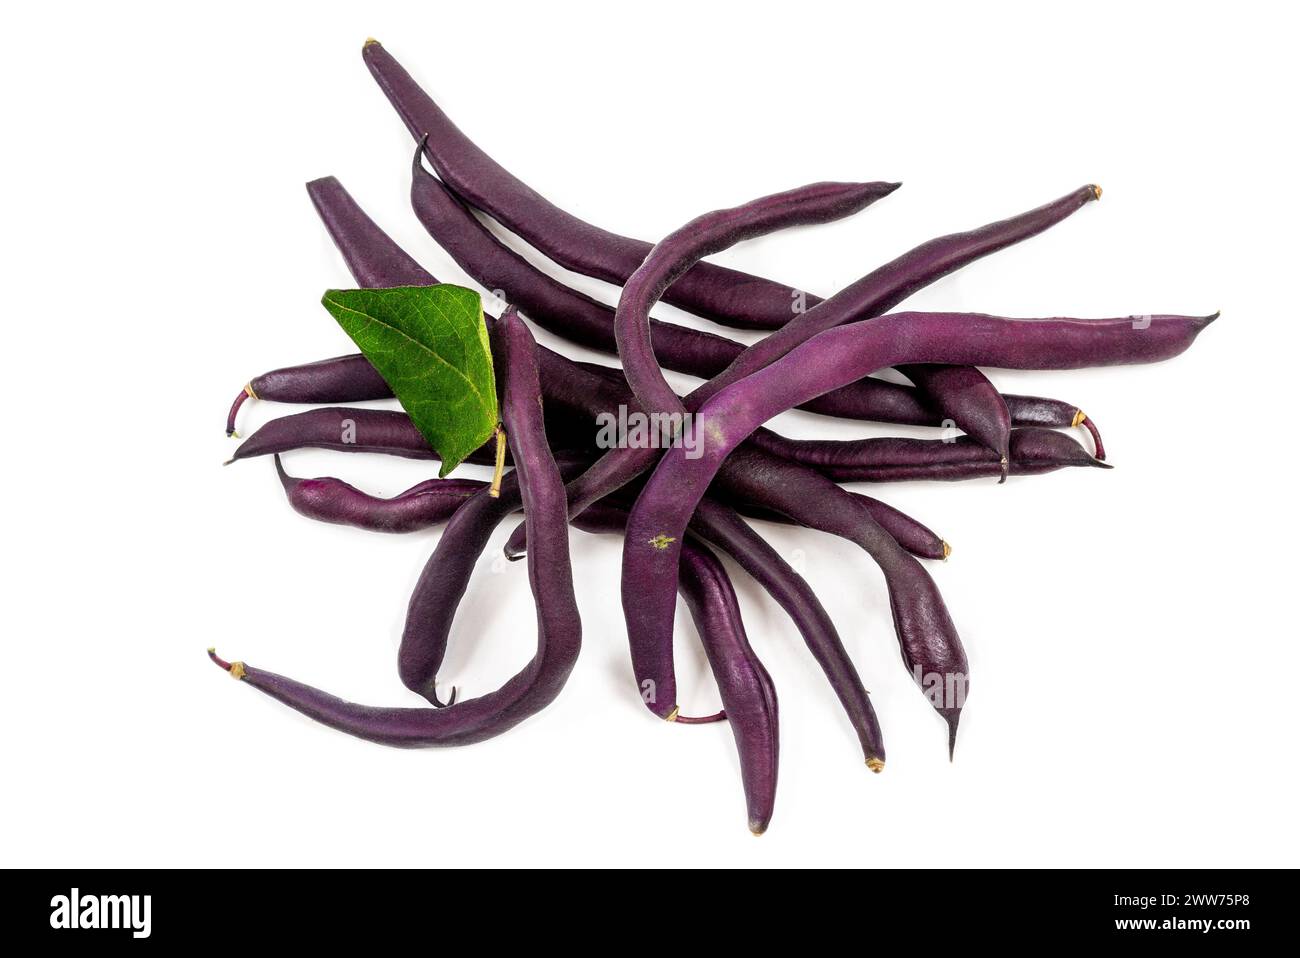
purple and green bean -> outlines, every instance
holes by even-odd
[[[334,477],[295,478],[283,460],[302,448],[436,461],[427,423],[403,411],[349,405],[405,396],[379,353],[367,351],[280,368],[250,379],[229,410],[228,436],[248,399],[322,407],[270,420],[241,442],[229,462],[270,456],[291,508],[313,520],[378,532],[415,534],[445,524],[412,592],[397,657],[401,683],[425,701],[420,707],[361,706],[274,673],[209,655],[233,676],[328,726],[377,743],[403,747],[458,746],[493,737],[540,712],[561,692],[578,659],[583,629],[571,571],[569,527],[623,536],[621,591],[631,665],[628,693],[674,725],[726,723],[734,736],[749,828],[762,835],[775,808],[779,743],[776,685],[750,645],[736,591],[717,549],[783,610],[824,673],[873,773],[886,765],[882,731],[858,668],[814,588],[747,517],[835,535],[858,545],[882,573],[903,665],[942,720],[950,760],[970,687],[969,666],[956,624],[923,560],[947,560],[949,543],[911,515],[841,484],[1016,479],[1076,466],[1109,468],[1097,425],[1072,403],[1000,392],[988,369],[1058,370],[1161,362],[1184,352],[1217,315],[1020,319],[956,312],[890,312],[911,294],[952,272],[1057,225],[1102,194],[1090,184],[1026,213],[918,245],[824,300],[792,286],[707,262],[704,258],[773,231],[849,217],[896,191],[897,182],[815,183],[695,217],[654,244],[611,233],[553,206],[469,140],[382,46],[368,40],[364,61],[417,143],[409,193],[417,220],[469,278],[511,304],[498,319],[485,313],[479,331],[490,350],[500,422],[495,435],[463,461],[496,469],[494,480],[432,477],[386,499]],[[532,659],[500,688],[474,697],[439,696],[440,671],[472,574],[504,519],[522,510],[523,522],[504,542],[508,558],[525,558],[537,615],[537,648]],[[309,182],[309,197],[359,287],[425,295],[439,282],[370,219],[337,179]],[[678,593],[690,609],[722,706],[684,711],[678,699],[673,635]],[[846,419],[947,430],[947,435],[793,439],[767,427],[772,418],[794,408]],[[510,233],[562,267],[621,287],[616,308],[570,288],[520,255]],[[751,345],[650,316],[661,300],[721,325],[767,333]],[[519,312],[569,343],[617,355],[619,366],[592,365],[537,345]],[[655,442],[610,431],[610,421],[631,415],[656,423]],[[664,370],[704,380],[680,396]],[[490,430],[491,420],[447,460],[443,473]],[[1091,434],[1091,453],[1063,430],[1081,426]],[[912,385],[875,377],[892,367]],[[496,220],[503,230],[489,232],[474,211]]]

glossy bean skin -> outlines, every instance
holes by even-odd
[[[279,454],[274,457],[277,471],[290,504],[300,514],[316,520],[386,533],[407,533],[427,529],[446,521],[471,497],[487,488],[487,482],[455,478],[426,480],[395,496],[386,498],[370,495],[343,481],[332,477],[298,478],[288,475]]]

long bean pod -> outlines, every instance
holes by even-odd
[[[722,699],[723,710],[733,732],[739,756],[750,830],[756,835],[762,834],[770,823],[775,801],[779,747],[777,698],[773,682],[748,641],[734,587],[718,559],[702,544],[688,540],[682,548],[682,573],[677,587],[694,621]],[[623,533],[627,512],[605,501],[594,506],[573,522],[579,528],[592,533],[612,532]]]

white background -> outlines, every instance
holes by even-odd
[[[223,4],[204,13],[166,4],[47,6],[9,19],[4,57],[5,505],[2,863],[31,865],[485,865],[489,864],[1300,865],[1295,823],[1297,632],[1293,617],[1296,188],[1294,27],[1280,5],[835,5],[801,4]],[[360,46],[376,35],[480,145],[559,205],[607,228],[654,239],[701,212],[818,179],[903,179],[902,190],[849,221],[752,242],[719,259],[826,294],[921,240],[1016,213],[1095,180],[1106,195],[1048,233],[933,285],[908,305],[1020,315],[1224,311],[1188,354],[1160,366],[1054,374],[993,373],[1007,391],[1044,393],[1081,405],[1101,426],[1115,467],[1013,481],[883,487],[877,491],[954,543],[952,560],[932,567],[970,653],[973,682],[954,765],[946,760],[943,728],[900,664],[880,578],[859,549],[811,532],[760,527],[814,582],[873,694],[890,750],[886,773],[869,775],[830,690],[787,619],[737,571],[749,633],[780,691],[782,762],[777,814],[765,838],[748,835],[730,731],[654,721],[633,689],[617,595],[618,542],[573,533],[585,651],[562,697],[543,713],[500,739],[461,750],[395,751],[341,736],[224,677],[203,655],[207,646],[366,703],[417,704],[395,677],[394,658],[408,593],[438,533],[391,537],[311,523],[287,508],[268,460],[220,468],[233,447],[219,428],[231,398],[258,371],[349,351],[350,343],[317,303],[324,288],[350,283],[301,186],[333,173],[386,229],[443,280],[467,282],[406,208],[411,141],[362,65]],[[464,602],[443,677],[471,696],[493,688],[528,659],[535,634],[524,566],[498,563],[494,541]],[[336,475],[388,495],[430,474],[426,463],[298,452],[286,460],[296,475]],[[686,617],[677,644],[683,707],[698,713],[717,701]],[[790,414],[778,426],[796,435],[884,435],[888,429]],[[249,403],[242,430],[297,409]],[[612,303],[612,287],[564,277]]]

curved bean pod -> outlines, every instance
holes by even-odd
[[[343,481],[332,477],[296,478],[286,474],[279,454],[274,455],[276,469],[291,506],[302,515],[320,521],[388,533],[407,533],[429,528],[447,520],[471,497],[488,488],[488,483],[477,480],[451,478],[426,480],[391,498],[370,495]]]
[[[751,832],[760,836],[770,824],[775,798],[779,745],[777,699],[772,679],[748,642],[735,590],[720,562],[702,545],[687,540],[682,551],[682,573],[677,587],[691,614],[716,681],[737,746]],[[573,522],[579,528],[592,533],[623,533],[627,511],[607,503],[598,503]]]
[[[868,193],[858,184],[855,192],[845,195],[844,185],[820,183],[765,196],[739,206],[712,211],[697,217],[656,244],[639,268],[629,277],[621,292],[613,323],[617,349],[628,384],[644,410],[659,412],[686,412],[682,401],[663,376],[653,342],[649,312],[668,288],[692,266],[707,256],[727,249],[741,242],[795,225],[823,223],[852,214],[863,207]],[[733,361],[733,366],[752,351],[748,349]],[[868,184],[879,188],[885,184]]]
[[[330,407],[305,411],[269,421],[240,444],[229,462],[305,448],[319,448],[337,451],[374,453],[424,460],[437,460],[437,454],[403,411],[342,407]],[[495,442],[489,442],[469,455],[466,461],[472,464],[487,465],[495,463]]]
[[[831,685],[857,735],[867,767],[877,774],[884,769],[885,751],[881,730],[868,694],[828,614],[806,580],[791,568],[773,547],[732,510],[706,497],[699,503],[689,529],[728,555],[758,583],[790,616]]]
[[[951,545],[915,519],[881,501],[857,492],[843,490],[850,496],[901,546],[916,557],[937,560],[946,560],[951,554]],[[738,500],[735,506],[737,512],[745,516],[779,523],[801,525],[802,521],[777,511],[770,506],[765,507]],[[830,531],[816,526],[806,526],[824,532]],[[762,482],[766,475],[756,481]]]
[[[534,532],[534,546],[528,557],[529,577],[538,611],[538,650],[531,662],[495,692],[442,708],[379,708],[351,703],[296,681],[238,663],[227,663],[210,653],[216,663],[240,679],[318,721],[345,732],[379,743],[406,747],[464,745],[498,735],[545,707],[561,690],[577,658],[581,644],[581,624],[572,587],[562,480],[544,437],[532,337],[514,314],[508,314],[497,326],[493,353],[506,368],[497,376],[504,394],[503,412],[527,519]]]
[[[648,254],[651,244],[610,233],[586,223],[558,209],[498,165],[463,134],[378,42],[368,41],[362,52],[370,71],[416,140],[427,140],[426,152],[438,175],[473,206],[488,213],[558,263],[577,272],[622,285]],[[761,318],[776,315],[781,323],[790,319],[795,287],[783,286],[737,271],[703,262],[682,279],[667,300],[707,318],[741,328],[772,328],[761,323]]]
[[[398,671],[402,684],[437,707],[445,707],[437,693],[437,675],[445,655],[455,612],[467,589],[474,567],[487,545],[489,538],[505,516],[521,507],[522,495],[517,476],[512,472],[503,477],[499,497],[493,497],[485,490],[466,501],[452,517],[423,569],[410,598],[398,655]],[[454,687],[448,703],[454,702],[456,693]]]
[[[967,668],[964,650],[938,589],[925,569],[876,522],[866,507],[826,478],[810,479],[800,467],[741,447],[732,452],[717,478],[731,494],[750,499],[757,496],[766,508],[787,516],[801,524],[845,538],[863,548],[879,566],[885,578],[896,633],[908,667],[919,676],[938,675],[965,688]],[[629,613],[626,593],[624,606],[634,644],[658,642],[657,634],[673,624],[652,614]],[[940,710],[954,736],[961,706],[946,704]]]
[[[461,268],[487,290],[500,290],[500,295],[521,308],[535,323],[586,348],[614,352],[613,314],[609,307],[565,286],[539,270],[494,237],[444,186],[421,166],[418,146],[412,168],[411,201],[415,214],[424,227]],[[662,357],[676,370],[698,376],[705,376],[728,363],[743,347],[725,337],[651,319]]]

